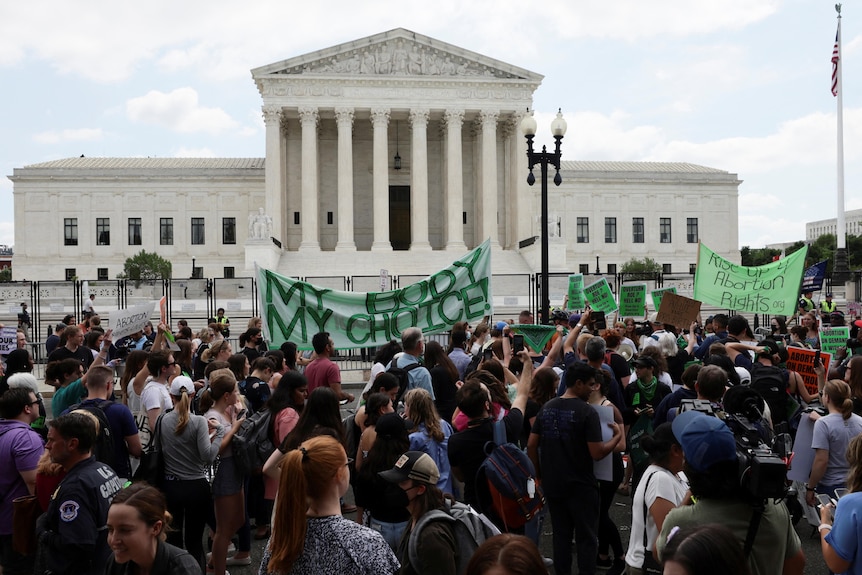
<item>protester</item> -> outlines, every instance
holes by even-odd
[[[821,548],[826,565],[833,573],[859,573],[862,563],[859,559],[862,548],[862,527],[857,519],[862,505],[862,435],[858,435],[851,440],[846,454],[849,465],[849,471],[846,482],[849,493],[838,499],[837,506],[825,505],[820,508],[821,523],[818,529],[821,540]]]
[[[454,482],[448,457],[448,441],[453,433],[453,427],[438,414],[429,394],[425,390],[415,389],[407,392],[404,397],[405,408],[404,417],[413,424],[413,428],[410,432],[409,437],[410,442],[409,451],[421,451],[431,456],[438,468],[440,476],[437,486],[445,493],[455,494]]]
[[[466,575],[540,575],[549,573],[537,546],[531,540],[524,536],[511,534],[502,534],[487,539],[479,546],[473,555],[467,567]]]
[[[438,411],[443,418],[450,422],[456,406],[457,383],[461,378],[459,370],[438,342],[432,341],[425,346],[424,362],[430,373],[433,390],[434,403]]]
[[[345,400],[349,403],[354,402],[354,395],[342,391],[341,376],[338,366],[330,359],[335,351],[334,343],[328,332],[321,332],[313,335],[312,342],[317,357],[306,367],[305,374],[308,380],[308,388],[310,393],[319,387],[327,387],[333,390],[341,401]]]
[[[664,575],[751,575],[751,570],[738,539],[726,526],[713,523],[679,530],[668,538],[663,564]]]

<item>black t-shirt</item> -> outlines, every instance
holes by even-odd
[[[540,404],[531,399],[528,399],[525,409],[524,417],[524,421],[520,438],[520,443],[521,447],[526,447],[532,427],[531,420],[532,419],[537,416],[541,408]]]
[[[593,469],[594,461],[589,452],[588,443],[602,442],[601,425],[598,412],[586,402],[578,398],[568,398],[558,397],[547,402],[537,416],[532,427],[532,433],[540,435],[540,460],[542,484],[546,495],[550,497],[562,497],[570,495],[574,489],[597,485]]]
[[[611,368],[617,381],[622,386],[623,379],[632,375],[631,369],[628,363],[623,356],[616,352],[611,352],[609,355],[609,359],[608,364]]]
[[[244,347],[240,351],[240,353],[246,356],[248,360],[250,365],[254,362],[254,360],[261,356],[261,354],[258,349],[254,348]]]
[[[48,361],[50,362],[68,359],[71,358],[81,361],[85,371],[90,367],[94,360],[92,352],[88,347],[82,345],[78,347],[76,351],[72,352],[65,346],[57,347],[49,356]]]
[[[477,483],[476,479],[477,473],[486,458],[485,445],[489,442],[493,442],[493,419],[489,417],[474,427],[469,427],[462,431],[454,434],[448,439],[448,455],[451,466],[459,468],[463,475],[465,487],[464,491],[464,501],[474,507],[483,511],[490,510],[491,506],[490,492],[487,483],[484,479]],[[523,425],[524,416],[520,409],[514,408],[503,418],[506,429],[507,441],[514,443],[518,441]]]
[[[447,369],[441,365],[437,365],[429,371],[431,376],[432,386],[435,396],[434,403],[440,416],[447,421],[451,422],[454,411],[457,405],[455,397],[457,391],[456,382],[453,381]]]
[[[241,386],[241,390],[248,400],[254,412],[260,411],[269,399],[271,395],[271,390],[268,383],[255,376],[248,376]]]

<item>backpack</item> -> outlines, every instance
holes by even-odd
[[[272,424],[272,412],[268,409],[263,409],[243,420],[231,441],[235,464],[240,474],[247,475],[262,468],[266,461],[276,448],[272,441],[270,431]]]
[[[750,387],[759,393],[769,407],[773,423],[776,425],[787,421],[788,408],[787,404],[789,396],[787,391],[788,383],[788,375],[786,371],[778,367],[756,363],[752,365]]]
[[[408,557],[413,566],[419,565],[418,544],[423,530],[430,522],[437,521],[445,522],[452,527],[457,546],[456,557],[456,575],[463,575],[466,571],[468,563],[478,547],[487,539],[500,534],[499,529],[484,516],[478,513],[469,506],[463,503],[447,499],[445,508],[428,511],[419,520],[411,532],[408,541]]]
[[[506,530],[522,527],[543,508],[545,501],[543,491],[536,479],[535,467],[525,453],[514,444],[506,441],[505,422],[499,419],[494,425],[494,441],[485,445],[488,456],[478,470],[480,474],[484,472],[490,492],[493,510]],[[530,487],[531,482],[533,494]]]
[[[76,411],[85,412],[95,417],[98,421],[98,427],[96,440],[93,446],[92,452],[96,460],[109,466],[114,469],[116,465],[115,456],[115,448],[111,430],[109,424],[105,411],[114,402],[110,400],[100,400],[94,404],[84,405],[80,403],[73,405],[68,409],[69,414]]]
[[[420,364],[415,362],[402,367],[397,367],[397,360],[393,360],[389,368],[385,371],[395,376],[399,382],[399,390],[394,405],[398,404],[408,389],[410,382],[408,374],[414,369],[420,367]]]

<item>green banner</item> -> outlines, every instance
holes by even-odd
[[[584,288],[584,296],[586,301],[592,309],[603,312],[607,314],[611,313],[618,309],[614,296],[606,279],[603,276],[601,279]]]
[[[643,317],[645,314],[646,296],[647,284],[631,284],[620,286],[620,296],[619,300],[620,312],[620,317]]]
[[[317,332],[329,332],[337,348],[375,347],[400,336],[404,329],[415,326],[430,334],[448,331],[456,322],[477,320],[493,312],[491,285],[491,251],[488,240],[448,267],[418,282],[393,291],[363,293],[338,291],[319,287],[260,268],[256,270],[264,334],[271,347],[277,348],[286,341],[292,341],[301,349],[311,349],[311,339]]]
[[[659,310],[664,293],[669,292],[677,294],[677,289],[674,285],[673,287],[657,289],[650,292],[651,297],[655,311]]]
[[[708,304],[741,312],[792,316],[796,310],[800,285],[801,285],[807,246],[777,261],[760,266],[748,267],[735,264],[719,256],[701,243],[699,251],[694,283],[694,298]]]
[[[850,335],[850,328],[846,326],[837,326],[835,327],[822,327],[819,332],[820,348],[822,352],[833,354],[840,348],[845,348]]]
[[[569,274],[568,297],[568,302],[566,308],[573,310],[579,310],[584,309],[585,305],[584,294],[584,278],[583,274]]]
[[[525,343],[535,352],[540,353],[556,331],[556,326],[549,325],[516,324],[510,326],[510,330],[514,333],[520,334],[524,336]]]

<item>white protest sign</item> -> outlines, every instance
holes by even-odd
[[[142,304],[112,313],[109,319],[109,326],[113,331],[113,337],[115,341],[120,338],[141,331],[153,313],[157,302],[153,302]]]
[[[5,355],[16,349],[17,349],[17,327],[3,327],[0,331],[0,354]]]
[[[614,422],[614,415],[613,408],[609,406],[601,406],[590,404],[598,412],[601,424],[602,436],[602,441],[607,441],[611,439],[613,432],[608,424]],[[613,481],[613,453],[610,453],[602,459],[593,462],[594,468],[594,474],[597,479],[607,481]]]

